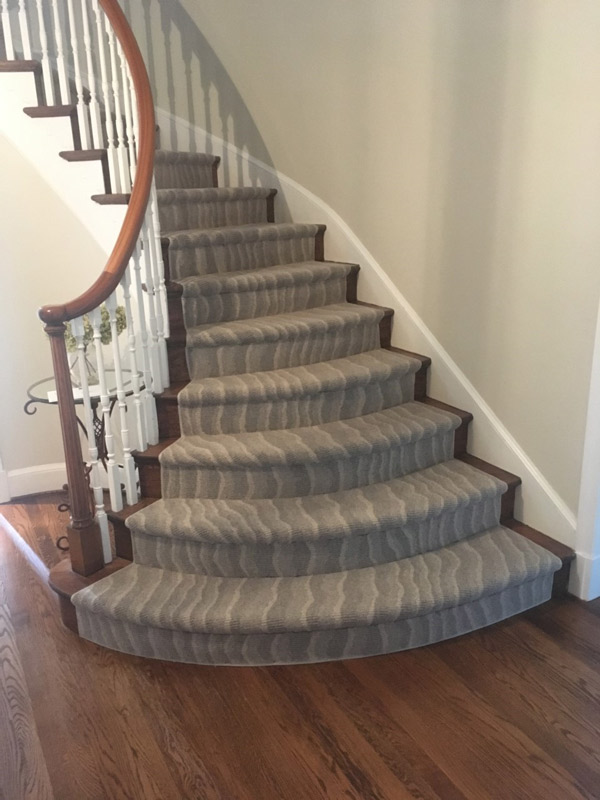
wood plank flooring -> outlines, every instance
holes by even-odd
[[[54,510],[60,496],[43,496],[0,508],[0,668],[0,800],[121,800],[405,800],[567,800],[600,798],[600,601],[585,605],[573,599],[555,600],[522,616],[453,641],[396,655],[333,664],[267,668],[214,668],[153,662],[103,650],[79,639],[61,627],[55,598],[45,584],[46,570],[62,557],[54,545],[66,517]]]

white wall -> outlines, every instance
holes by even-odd
[[[572,513],[576,513],[596,315],[600,290],[600,4],[595,0],[377,0],[376,4],[357,0],[205,0],[200,4],[184,0],[167,4],[146,3],[131,9],[134,27],[146,51],[159,107],[232,143],[306,187],[339,213],[396,285]],[[191,144],[179,135],[179,150]]]
[[[12,496],[28,491],[58,488],[64,483],[63,454],[57,407],[41,406],[33,417],[23,413],[27,386],[52,373],[49,345],[41,324],[37,318],[37,309],[44,304],[65,301],[89,286],[91,276],[99,272],[105,261],[104,252],[73,213],[44,181],[37,170],[0,134],[0,163],[2,167],[2,183],[0,187],[0,362],[2,370],[2,386],[0,392],[0,451]]]

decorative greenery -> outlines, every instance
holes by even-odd
[[[109,344],[112,340],[110,321],[110,315],[104,303],[100,308],[101,314],[101,321],[99,329],[101,343],[105,345]],[[88,315],[84,315],[83,319],[84,331],[83,339],[84,349],[87,349],[88,344],[93,340],[94,334],[94,330]],[[75,352],[77,349],[77,340],[73,334],[70,321],[66,325],[65,337],[66,347],[69,352]],[[116,311],[116,318],[117,336],[126,328],[126,314],[123,306],[117,306]]]

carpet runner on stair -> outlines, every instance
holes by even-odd
[[[346,302],[347,285],[357,266],[322,260],[323,226],[272,222],[273,191],[259,187],[218,189],[214,184],[216,158],[200,154],[157,152],[156,165],[157,194],[171,280],[181,284],[189,382],[178,396],[181,437],[164,449],[160,457],[162,498],[128,517],[135,563],[73,595],[81,635],[104,646],[148,657],[211,664],[283,664],[367,656],[424,645],[493,623],[548,599],[561,560],[500,523],[501,499],[507,484],[454,458],[454,435],[462,420],[456,414],[414,399],[415,374],[422,364],[408,355],[379,347],[383,309]]]

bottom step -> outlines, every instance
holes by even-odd
[[[497,526],[466,541],[430,553],[371,568],[297,578],[220,578],[181,574],[135,564],[75,594],[72,599],[76,609],[80,635],[103,646],[140,656],[206,664],[256,665],[302,663],[369,656],[421,646],[474,630],[525,610],[550,598],[554,572],[561,567],[560,559],[511,530]]]

